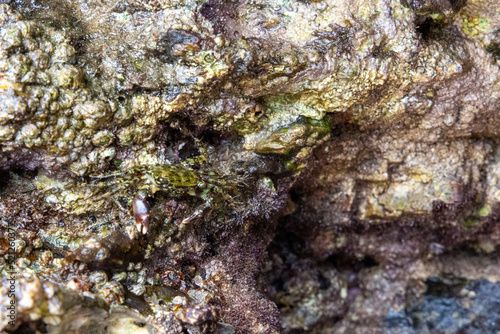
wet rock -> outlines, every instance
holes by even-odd
[[[499,143],[498,18],[495,1],[361,1],[354,6],[348,1],[108,1],[44,1],[42,5],[22,0],[0,2],[0,230],[6,241],[0,242],[2,253],[15,249],[16,259],[1,258],[0,275],[5,290],[8,265],[20,274],[16,326],[19,330],[96,332],[223,333],[356,333],[442,331],[494,331],[498,274],[497,250],[500,239]],[[142,210],[133,205],[134,198],[142,203]]]

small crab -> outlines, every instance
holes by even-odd
[[[205,201],[192,214],[183,219],[182,223],[187,223],[202,215],[204,211],[211,207],[215,199],[228,198],[228,189],[232,188],[221,175],[213,173],[196,170],[184,165],[178,164],[174,165],[165,164],[151,166],[147,165],[137,166],[125,171],[119,171],[101,175],[91,176],[91,185],[107,190],[100,195],[106,197],[122,196],[131,201],[135,223],[140,233],[144,234],[148,232],[150,219],[149,214],[149,205],[146,198],[152,196],[159,191],[163,191],[172,197],[180,197],[186,195],[197,197]]]

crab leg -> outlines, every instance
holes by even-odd
[[[182,224],[186,224],[193,220],[193,219],[197,218],[202,215],[205,210],[210,207],[213,201],[213,199],[211,198],[207,198],[205,202],[198,207],[191,215],[187,217],[182,220]]]

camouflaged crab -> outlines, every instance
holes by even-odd
[[[147,165],[137,166],[125,171],[119,171],[101,175],[91,176],[91,186],[103,189],[102,197],[123,196],[132,202],[132,208],[135,222],[139,232],[146,234],[149,228],[149,206],[146,198],[152,196],[159,191],[163,191],[172,197],[180,197],[186,195],[200,198],[205,201],[190,215],[183,219],[182,223],[187,223],[201,216],[203,212],[212,206],[215,199],[221,199],[229,197],[228,190],[234,189],[233,185],[227,182],[222,176],[215,173],[200,171],[180,164],[174,165],[165,164],[151,166]]]

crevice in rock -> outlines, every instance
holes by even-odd
[[[215,34],[232,34],[231,27],[228,23],[236,13],[236,9],[240,1],[220,0],[209,0],[200,7],[199,12],[204,18],[210,21],[213,25]]]

